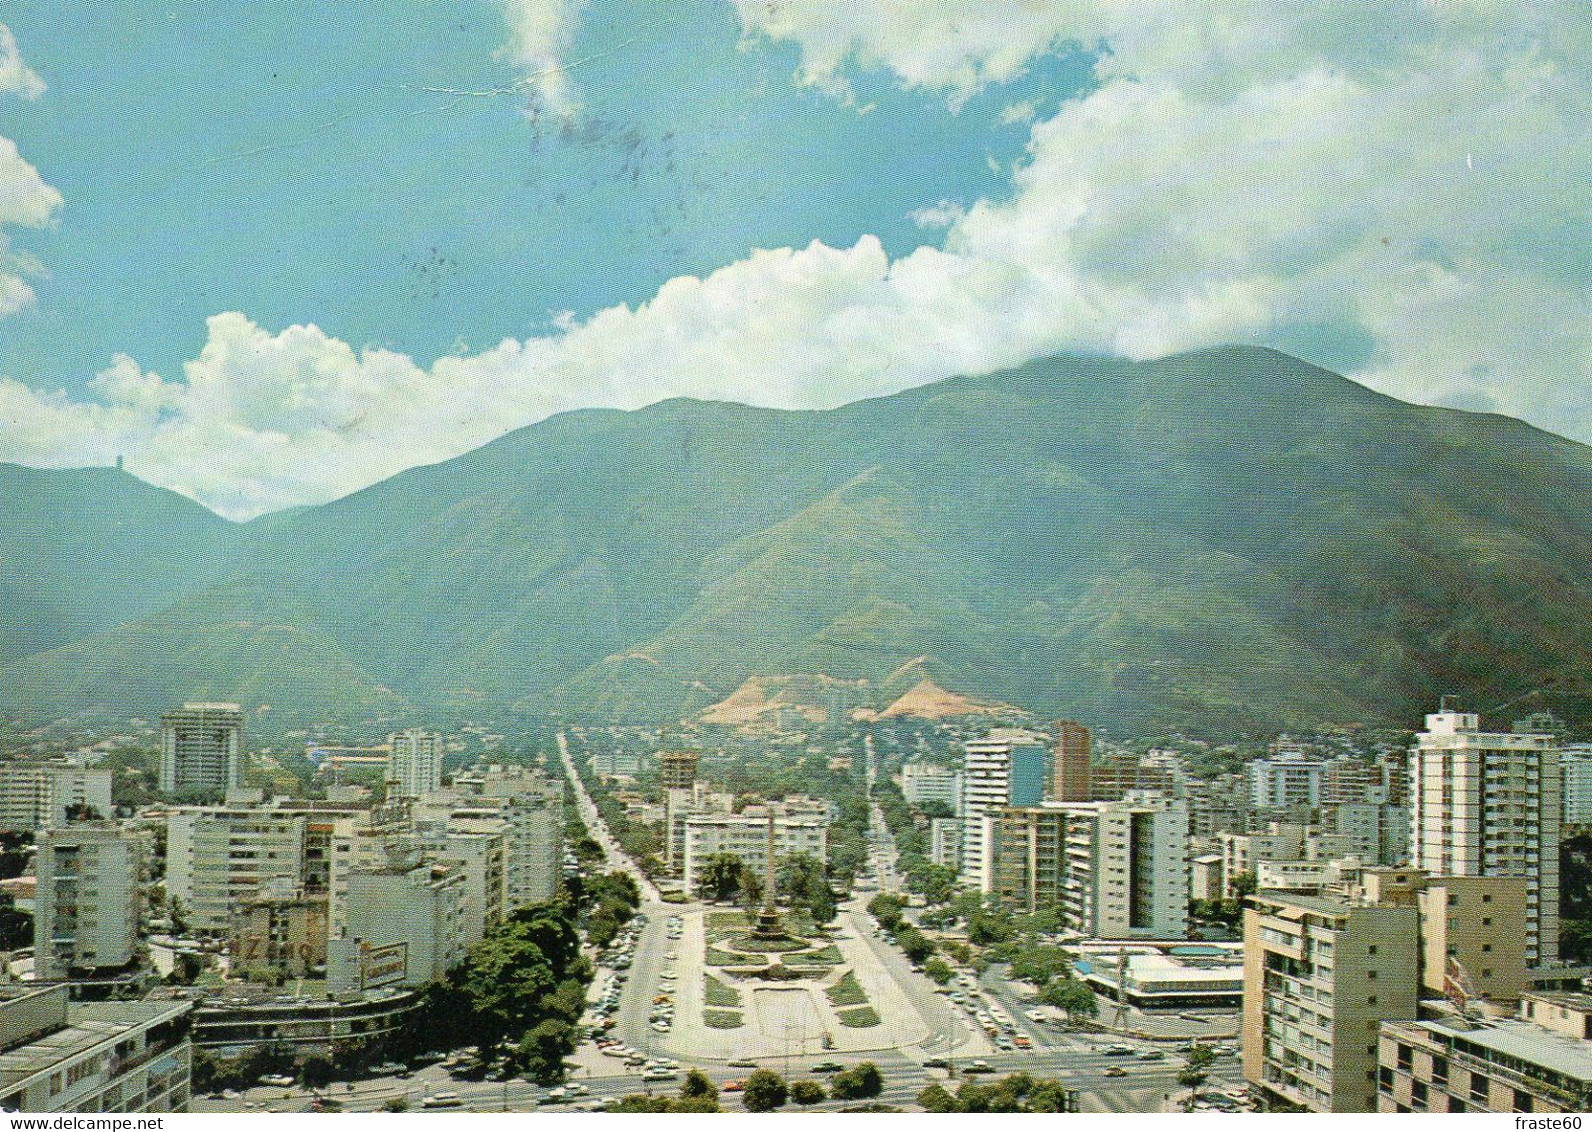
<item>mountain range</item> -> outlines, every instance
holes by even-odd
[[[1234,346],[1145,362],[1067,355],[823,411],[783,411],[674,399],[638,411],[584,410],[553,417],[445,463],[412,469],[337,501],[236,524],[119,470],[0,467],[0,711],[32,720],[149,714],[188,698],[240,700],[268,726],[516,711],[603,720],[668,721],[722,701],[751,676],[807,673],[880,682],[913,659],[941,688],[1123,730],[1192,731],[1414,722],[1446,692],[1481,710],[1544,695],[1577,714],[1592,671],[1592,449],[1501,416],[1409,405],[1275,351]]]

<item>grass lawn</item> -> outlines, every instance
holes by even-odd
[[[739,1028],[742,1024],[742,1015],[737,1011],[715,1010],[703,1010],[703,1022],[707,1027],[717,1029],[732,1029]]]
[[[838,1011],[837,1014],[842,1024],[849,1028],[866,1028],[879,1025],[881,1020],[879,1016],[871,1006],[863,1006]]]
[[[844,960],[837,947],[830,945],[824,947],[804,952],[786,955],[785,962],[791,965],[820,966],[836,966]]]
[[[735,989],[725,984],[711,975],[704,975],[705,1003],[712,1007],[724,1007],[739,1008],[741,1004],[740,993]]]
[[[760,957],[744,955],[709,946],[706,950],[705,960],[708,965],[720,967],[735,966],[747,966],[757,964]]]
[[[831,1003],[837,1007],[864,1007],[868,1005],[868,1000],[863,990],[852,972],[848,970],[839,981],[827,988],[825,992]]]

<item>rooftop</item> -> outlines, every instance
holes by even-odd
[[[1592,1085],[1592,1043],[1567,1037],[1527,1022],[1514,1019],[1477,1021],[1456,1016],[1407,1024],[1426,1029],[1440,1040],[1461,1040],[1517,1060],[1551,1070],[1582,1083]]]

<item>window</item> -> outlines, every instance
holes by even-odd
[[[1375,981],[1377,977],[1377,972],[1374,970],[1367,971],[1367,981]]]
[[[1368,955],[1373,956],[1377,954],[1377,945],[1373,944],[1368,945],[1367,952]]]
[[[1376,995],[1372,995],[1367,997],[1367,1005],[1377,1005],[1378,1000]]]
[[[1484,893],[1481,897],[1482,903],[1487,904],[1492,903],[1492,895]]]
[[[1432,1059],[1431,1077],[1433,1082],[1440,1085],[1445,1085],[1448,1079],[1449,1066],[1447,1058],[1434,1055]]]

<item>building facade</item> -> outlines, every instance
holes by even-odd
[[[0,763],[0,832],[27,832],[64,825],[76,815],[111,819],[115,813],[112,798],[112,772],[68,762],[41,763],[10,761]]]
[[[13,1113],[163,1113],[188,1111],[191,1088],[191,1001],[177,1000],[71,1002],[64,985],[0,1000],[0,1108]]]
[[[282,813],[262,808],[224,807],[187,807],[171,811],[167,820],[167,862],[166,887],[169,898],[180,902],[181,913],[192,931],[223,934],[230,929],[233,908],[256,895],[262,882],[283,877],[297,886],[304,874],[306,819],[302,814]]]
[[[444,748],[442,735],[419,729],[410,729],[389,735],[388,783],[395,784],[396,793],[400,798],[414,799],[441,788]]]
[[[132,834],[108,822],[92,822],[41,831],[36,840],[35,951],[35,977],[40,980],[55,980],[127,967],[135,959],[138,937],[142,856],[140,841]]]
[[[1050,752],[1041,738],[1021,731],[994,731],[989,737],[965,743],[962,776],[962,865],[960,870],[963,883],[974,891],[988,894],[994,891],[994,825],[1000,811],[1010,806],[1034,806],[1042,802],[1047,784]]]
[[[1559,859],[1562,778],[1556,741],[1550,734],[1492,733],[1481,731],[1476,714],[1443,711],[1426,716],[1426,725],[1410,755],[1411,864],[1434,876],[1520,876],[1529,880],[1525,929],[1528,963],[1535,967],[1558,961]]]
[[[768,821],[766,812],[756,812],[757,808],[750,807],[742,814],[693,814],[685,819],[682,881],[687,892],[696,892],[702,882],[708,862],[717,854],[731,854],[739,858],[745,867],[761,876],[766,866],[768,849]],[[776,861],[803,853],[821,862],[827,860],[827,819],[813,815],[794,816],[776,815],[774,819],[774,850]]]
[[[1297,894],[1262,892],[1251,896],[1244,918],[1245,968],[1242,1065],[1245,1077],[1254,1087],[1313,1112],[1373,1112],[1378,1110],[1378,1027],[1386,1019],[1413,1019],[1417,1012],[1419,924],[1415,907],[1368,905]]]
[[[238,703],[187,703],[180,709],[162,715],[162,749],[158,789],[167,795],[192,793],[222,794],[228,789],[242,784],[244,716]]]
[[[1592,1108],[1592,1031],[1585,1023],[1592,1003],[1585,995],[1527,995],[1518,1018],[1482,1018],[1454,1015],[1425,1020],[1387,1022],[1380,1028],[1378,1112],[1582,1114]],[[1581,1033],[1573,1036],[1545,1022],[1561,1012],[1580,1023]]]

